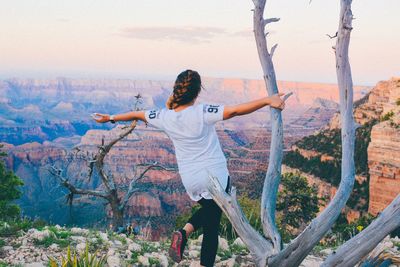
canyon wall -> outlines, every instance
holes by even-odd
[[[373,94],[370,98],[380,105],[376,105],[377,110],[381,111],[383,121],[374,126],[371,133],[371,142],[368,148],[368,161],[370,173],[370,197],[369,212],[375,215],[382,211],[400,192],[400,78],[394,78],[389,81],[378,84],[379,94]]]

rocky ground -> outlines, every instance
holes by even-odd
[[[125,235],[78,228],[66,228],[57,226],[47,226],[40,230],[32,229],[20,234],[19,237],[13,237],[3,238],[3,245],[0,249],[0,266],[22,266],[35,267],[48,266],[50,259],[55,259],[59,265],[62,257],[66,257],[68,246],[79,254],[83,254],[86,248],[94,255],[95,253],[100,258],[105,256],[108,267],[128,266],[199,266],[200,247],[202,236],[189,242],[185,254],[185,259],[179,264],[172,262],[168,257],[169,241],[154,242],[146,241],[139,236],[129,236]],[[216,266],[254,266],[250,256],[243,243],[239,238],[231,243],[220,237]],[[300,266],[309,267],[320,266],[324,258],[334,250],[328,248],[314,253],[306,258]],[[399,256],[400,238],[392,239],[386,238],[377,248],[375,252],[388,251]]]

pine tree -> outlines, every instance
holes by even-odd
[[[6,155],[4,152],[0,152],[0,220],[6,220],[18,217],[20,214],[20,210],[19,206],[12,202],[17,199],[21,197],[22,193],[18,187],[23,185],[23,181],[11,171],[7,170],[5,164],[1,159]]]
[[[298,173],[284,173],[281,178],[282,190],[281,189],[278,194],[277,211],[280,212],[278,219],[280,222],[281,234],[284,241],[289,241],[291,233],[290,229],[298,229],[303,224],[307,223],[316,216],[319,210],[319,203],[321,199],[318,196],[318,192],[316,188],[309,185],[305,177],[303,177]]]

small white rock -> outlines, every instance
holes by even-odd
[[[88,229],[84,229],[76,227],[72,227],[74,228],[71,228],[71,233],[74,235],[86,235],[90,232],[89,231]]]
[[[48,247],[50,248],[48,249],[54,250],[58,250],[59,249],[59,245],[54,243]]]
[[[126,250],[125,253],[125,257],[126,259],[130,259],[132,255],[132,252],[130,250]]]
[[[81,253],[85,251],[86,247],[86,243],[80,243],[76,246],[76,250]]]
[[[166,256],[162,254],[155,254],[157,255],[153,255],[159,260],[161,266],[164,267],[168,267],[168,260],[167,256]]]
[[[36,262],[32,263],[24,264],[25,267],[46,267],[46,265],[42,262]]]
[[[190,250],[189,253],[189,258],[194,259],[194,258],[198,258],[200,254],[200,252],[196,250]]]
[[[227,240],[223,238],[219,237],[219,248],[224,251],[229,250],[229,245]]]
[[[192,261],[189,266],[190,267],[200,267],[201,266],[199,261]]]
[[[245,247],[245,245],[243,241],[242,242],[241,237],[240,239],[239,237],[235,239],[233,243],[233,245],[240,246],[241,247]]]
[[[327,256],[333,253],[333,250],[330,248],[326,248],[328,249],[324,249],[320,251],[321,254],[325,256]]]
[[[144,266],[149,266],[150,264],[148,258],[141,255],[139,256],[138,257],[138,263],[142,264]]]
[[[107,257],[109,257],[115,255],[115,250],[112,248],[110,248],[107,253]]]
[[[128,246],[128,250],[133,251],[141,251],[141,246],[139,244],[132,242],[134,243],[129,244]]]
[[[86,238],[81,236],[71,236],[70,238],[77,243],[84,243],[86,242]]]
[[[224,261],[222,261],[216,264],[216,267],[233,267],[235,264],[235,259],[233,258],[229,258],[231,259],[228,259]]]
[[[104,241],[108,241],[108,237],[106,233],[100,232],[99,233],[100,238]]]
[[[8,251],[12,251],[13,249],[13,247],[11,246],[4,246],[3,245],[2,250],[6,252]]]
[[[121,266],[119,257],[116,255],[114,255],[107,258],[107,263],[109,267],[119,267]]]
[[[123,246],[121,245],[123,245],[121,241],[117,240],[114,240],[113,245],[118,248],[121,247]]]

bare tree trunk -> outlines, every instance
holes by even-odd
[[[113,230],[116,231],[117,231],[119,227],[123,227],[124,225],[124,218],[123,209],[120,208],[120,200],[118,197],[117,191],[116,190],[112,190],[110,193],[110,195],[109,199],[110,199],[109,203],[112,213],[112,218]]]
[[[264,184],[261,202],[261,218],[263,226],[263,230],[266,237],[272,241],[273,247],[273,252],[276,253],[281,250],[281,238],[277,228],[275,220],[276,202],[277,195],[281,174],[281,166],[283,154],[283,129],[281,111],[270,107],[271,117],[271,143],[268,167]],[[269,96],[279,93],[278,90],[272,57],[276,46],[275,44],[269,53],[265,30],[266,25],[272,22],[280,21],[276,18],[264,19],[264,11],[266,0],[253,0],[254,4],[253,25],[258,54],[264,75],[264,79]]]
[[[392,202],[370,225],[361,232],[341,246],[340,246],[338,250],[331,254],[322,265],[324,267],[335,267],[333,266],[348,267],[353,266],[358,263],[361,259],[376,247],[381,240],[382,240],[390,233],[400,226],[400,193]]]

